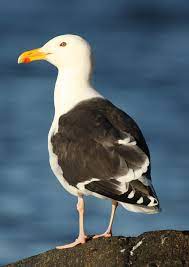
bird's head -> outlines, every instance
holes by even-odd
[[[90,72],[91,64],[91,50],[89,45],[81,36],[66,34],[68,35],[64,35],[58,36],[50,40],[45,44],[42,47],[25,52],[20,55],[18,59],[18,63],[29,63],[33,61],[41,60],[45,60],[49,62],[55,66],[59,69],[70,71],[81,69],[83,69],[83,71]]]

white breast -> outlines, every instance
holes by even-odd
[[[69,185],[63,176],[63,172],[61,168],[58,163],[58,159],[57,155],[53,153],[53,150],[51,141],[51,137],[58,132],[58,123],[60,116],[66,113],[81,101],[96,97],[103,97],[99,93],[90,86],[88,80],[81,79],[82,75],[80,75],[81,73],[77,73],[76,77],[65,71],[63,72],[59,71],[55,87],[54,94],[54,99],[55,113],[53,122],[48,135],[48,141],[49,159],[51,168],[54,174],[67,191],[74,195],[78,196],[78,194],[81,194],[81,191],[73,186]]]

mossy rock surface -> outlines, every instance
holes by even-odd
[[[6,265],[8,267],[66,267],[74,267],[109,267],[113,266],[117,267],[128,266],[144,267],[142,266],[155,267],[163,266],[164,267],[171,266],[169,267],[189,266],[189,231],[184,231],[164,230],[162,231],[147,232],[137,237],[123,237],[101,238],[93,240],[89,240],[86,244],[78,246],[74,248],[65,250],[58,250],[54,249],[35,256],[30,257],[14,263]]]

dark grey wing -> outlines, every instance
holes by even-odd
[[[117,128],[122,131],[128,133],[136,140],[137,144],[137,145],[148,157],[150,160],[150,155],[149,150],[142,132],[135,121],[126,113],[112,104],[111,102],[107,101],[107,106],[104,110],[105,113],[108,119],[112,124],[116,128]],[[112,109],[112,113],[111,111]]]
[[[151,199],[147,197],[149,194],[151,186],[149,182],[147,182],[147,178],[142,178],[143,174],[147,173],[149,165],[149,157],[138,145],[136,140],[129,132],[125,131],[127,126],[122,122],[122,126],[116,121],[121,112],[107,101],[105,103],[100,101],[87,103],[77,106],[71,111],[61,117],[59,123],[59,128],[58,133],[53,136],[51,140],[54,152],[58,157],[58,162],[62,169],[65,178],[69,184],[79,189],[85,193],[88,191],[123,202],[137,204],[141,204],[141,195],[143,205],[151,205]],[[133,183],[136,179],[138,182],[138,187]],[[146,189],[141,192],[140,188]]]

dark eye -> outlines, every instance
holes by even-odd
[[[60,45],[62,47],[64,47],[68,44],[66,42],[62,42]]]

